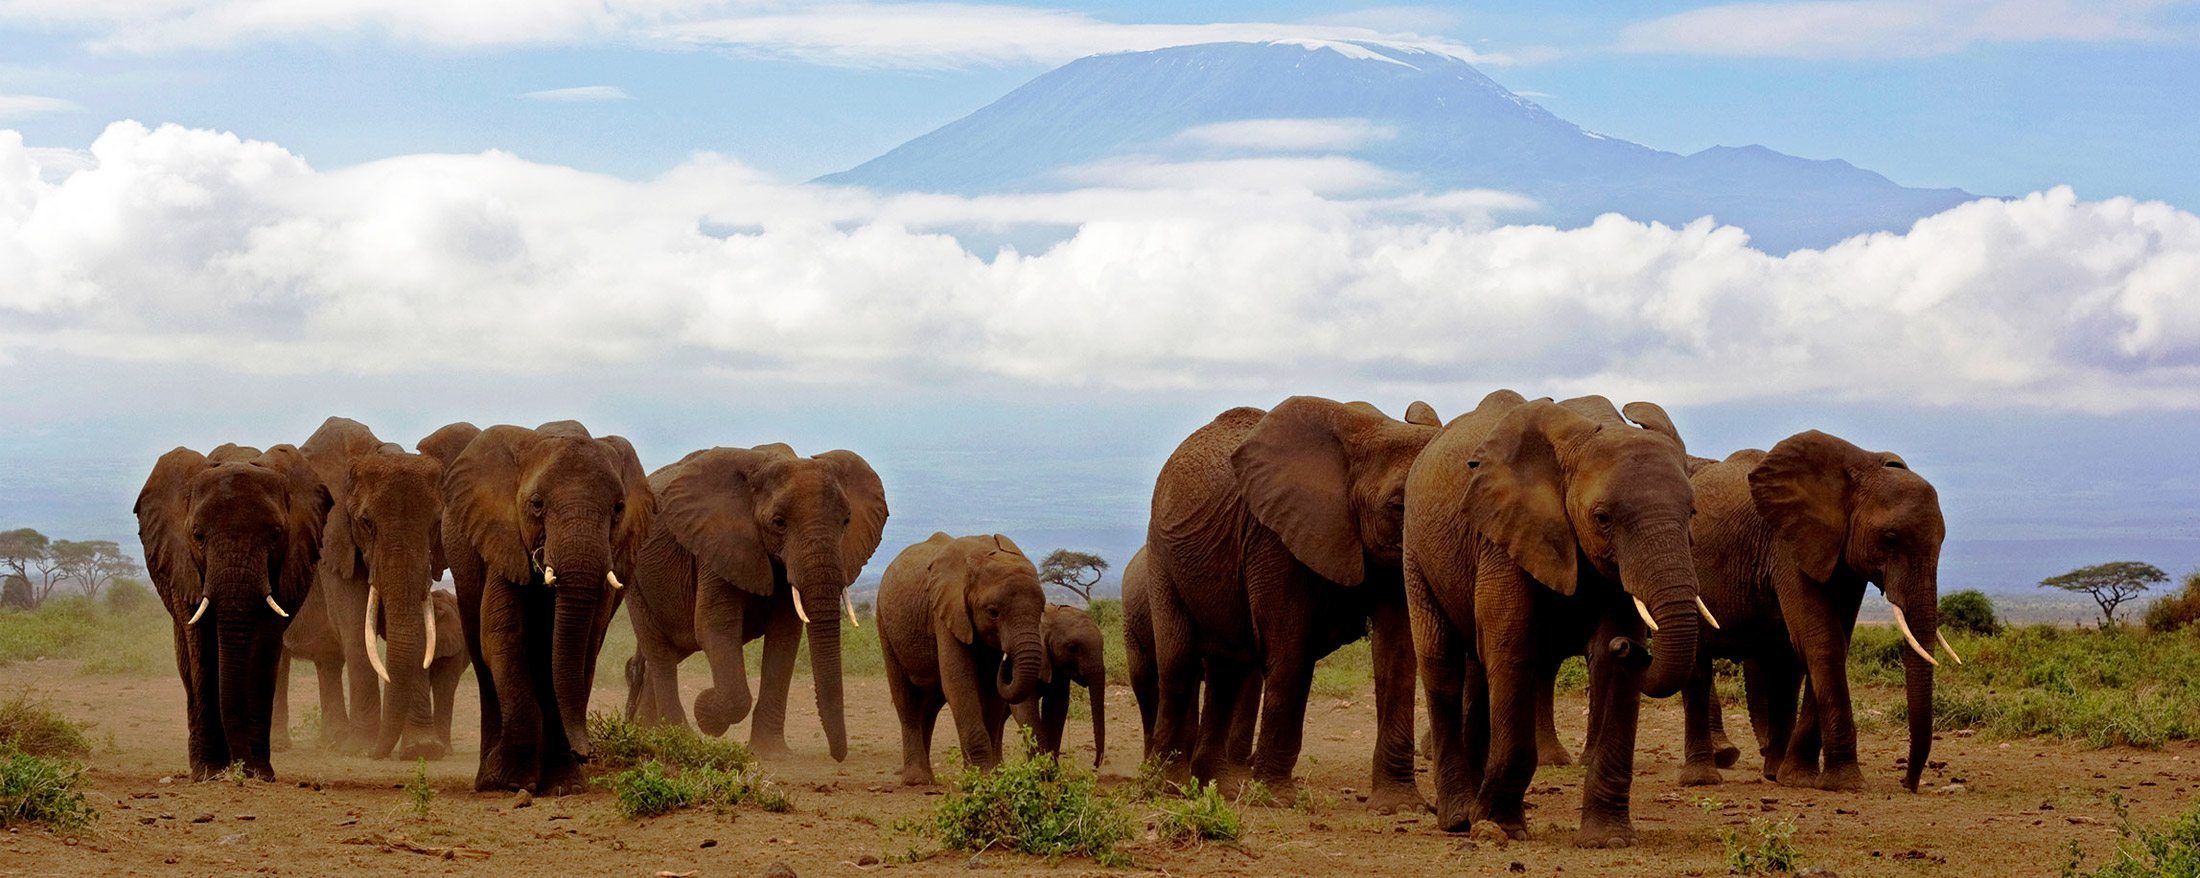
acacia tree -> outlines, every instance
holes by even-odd
[[[101,540],[78,541],[54,540],[49,552],[61,565],[65,578],[74,581],[85,596],[96,600],[102,590],[118,576],[127,576],[136,572],[135,561],[123,554],[118,544],[113,541]]]
[[[1039,567],[1039,580],[1042,585],[1058,586],[1079,596],[1084,603],[1090,605],[1092,588],[1102,577],[1110,564],[1096,554],[1057,548],[1045,557]]]
[[[0,532],[0,565],[4,565],[5,569],[28,580],[30,572],[30,564],[46,554],[50,540],[43,534],[31,527]]]
[[[2041,581],[2038,587],[2059,589],[2089,595],[2099,605],[2103,627],[2116,625],[2115,612],[2119,605],[2135,597],[2152,585],[2168,581],[2168,575],[2154,565],[2132,561],[2119,561],[2084,567]]]

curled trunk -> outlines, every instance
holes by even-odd
[[[1001,699],[1012,704],[1029,701],[1036,692],[1040,681],[1041,669],[1045,657],[1043,639],[1034,631],[1028,635],[1006,643],[998,677],[998,689]]]
[[[1680,691],[1695,670],[1699,618],[1695,602],[1698,593],[1694,562],[1684,530],[1675,526],[1623,541],[1620,547],[1620,567],[1627,593],[1646,602],[1658,628],[1650,663],[1643,677],[1643,694],[1653,697],[1668,697]]]

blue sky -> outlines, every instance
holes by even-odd
[[[1755,142],[1802,157],[1846,159],[1912,186],[1956,186],[1979,194],[2014,195],[2068,183],[2087,199],[2123,195],[2200,205],[2200,175],[2190,170],[2200,124],[2190,96],[2200,92],[2200,4],[1978,2],[1895,4],[1946,10],[1850,37],[1830,27],[1816,42],[1765,33],[1756,45],[1642,33],[1688,8],[1674,4],[1475,4],[1454,8],[1312,3],[1113,3],[1021,8],[1062,12],[1069,21],[1010,35],[954,33],[988,10],[927,4],[837,5],[846,19],[796,27],[814,4],[701,4],[678,21],[739,20],[759,5],[791,22],[779,32],[701,47],[646,35],[659,24],[640,18],[576,32],[537,34],[517,23],[476,24],[466,36],[419,36],[407,21],[436,14],[392,0],[357,4],[312,26],[237,25],[173,46],[112,20],[23,7],[0,15],[0,94],[66,101],[55,110],[0,112],[34,146],[81,147],[117,118],[220,129],[283,144],[324,169],[403,153],[509,150],[530,159],[638,178],[663,172],[696,151],[722,152],[785,179],[803,179],[853,165],[981,105],[1082,50],[1117,46],[1110,25],[1269,23],[1436,36],[1492,57],[1484,72],[1582,126],[1678,152]],[[620,89],[626,99],[562,102],[522,98],[531,92],[592,86]],[[895,27],[926,35],[867,51],[864,30]],[[227,4],[213,0],[152,6],[184,6],[211,17]],[[1997,14],[2037,21],[2019,34],[1990,19]],[[1747,6],[1703,4],[1710,14]]]

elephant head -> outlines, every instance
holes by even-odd
[[[425,691],[427,667],[433,662],[439,630],[430,590],[440,571],[436,550],[441,531],[443,466],[431,457],[407,453],[392,444],[355,459],[346,471],[343,507],[331,515],[324,564],[349,577],[364,577],[368,583],[364,634],[369,660],[387,688],[382,704],[387,715],[372,753],[385,755],[396,745],[407,710]],[[388,642],[388,659],[384,660],[374,638],[379,632]]]
[[[554,592],[547,673],[565,740],[579,759],[589,756],[585,720],[595,661],[625,578],[633,578],[635,555],[654,518],[654,498],[632,446],[619,436],[593,437],[578,423],[562,420],[532,430],[501,424],[475,436],[446,470],[442,483],[447,539],[462,540],[483,560],[491,582]]]
[[[263,452],[226,444],[207,457],[181,447],[161,456],[134,505],[149,570],[177,626],[179,657],[195,663],[181,669],[198,700],[192,705],[194,732],[218,732],[228,749],[227,761],[243,761],[252,774],[272,778],[266,752],[273,693],[275,654],[291,613],[303,603],[311,588],[326,515],[332,504],[328,492],[296,448],[283,444]],[[227,764],[193,765],[201,776]],[[211,706],[218,716],[203,714]]]
[[[1806,582],[1822,585],[1859,579],[1877,584],[1894,609],[1895,622],[1910,650],[1904,657],[1911,758],[1904,783],[1913,792],[1929,756],[1932,733],[1932,693],[1935,659],[1921,638],[1931,637],[1955,656],[1937,626],[1937,567],[1946,528],[1935,489],[1894,453],[1869,451],[1815,429],[1780,441],[1748,475],[1751,496],[1758,512],[1772,528],[1775,548]]]
[[[1591,397],[1560,404],[1545,399],[1519,404],[1498,420],[1469,462],[1468,515],[1478,534],[1500,547],[1534,580],[1564,595],[1576,595],[1593,578],[1619,585],[1657,635],[1657,647],[1643,683],[1645,693],[1662,698],[1679,690],[1694,669],[1699,603],[1688,527],[1694,501],[1682,444],[1662,410],[1648,403],[1630,403],[1626,416],[1644,429],[1630,428],[1603,398]]]
[[[1088,690],[1095,753],[1094,767],[1099,768],[1105,753],[1105,708],[1106,666],[1103,635],[1098,626],[1084,610],[1072,606],[1056,605],[1048,608],[1043,621],[1043,635],[1047,645],[1049,662],[1053,674],[1067,677]],[[1060,729],[1054,729],[1054,740],[1060,741]]]
[[[997,684],[1000,696],[1011,705],[1027,701],[1036,693],[1039,683],[1053,674],[1044,641],[1043,616],[1047,605],[1035,566],[1007,536],[996,535],[955,538],[926,568],[927,591],[936,629],[943,635],[942,648],[983,644],[1003,653]],[[947,540],[946,534],[936,534],[934,539]]]
[[[1295,558],[1326,579],[1351,588],[1367,580],[1369,562],[1391,572],[1400,568],[1405,478],[1415,458],[1437,431],[1435,414],[1420,403],[1413,415],[1429,423],[1409,423],[1392,419],[1367,403],[1341,403],[1316,397],[1300,396],[1288,399],[1262,416],[1231,456],[1237,485],[1255,519],[1277,535]]]
[[[698,587],[733,587],[764,598],[775,594],[780,580],[786,583],[795,610],[806,624],[817,703],[831,753],[836,760],[846,757],[846,731],[842,685],[841,619],[848,589],[878,547],[888,512],[881,480],[859,454],[839,449],[805,459],[781,443],[747,449],[717,448],[697,452],[651,476],[660,494],[659,516],[666,530],[712,575],[700,579]],[[723,624],[723,620],[697,620],[700,625]]]

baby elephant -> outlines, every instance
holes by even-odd
[[[1105,754],[1105,703],[1106,667],[1102,631],[1084,610],[1066,605],[1052,605],[1046,611],[1042,627],[1052,674],[1040,682],[1039,698],[1016,705],[1013,711],[1020,725],[1034,730],[1038,751],[1060,756],[1073,682],[1088,689],[1094,742],[1094,767],[1099,768]]]
[[[912,785],[933,783],[930,747],[933,726],[943,705],[951,707],[965,763],[987,770],[999,763],[1003,728],[1011,705],[1030,700],[1050,674],[1041,623],[1047,605],[1033,564],[1010,539],[1001,535],[954,537],[937,532],[927,540],[904,549],[885,570],[875,603],[887,680],[901,724],[904,755],[902,782]]]
[[[441,748],[426,745],[410,744],[402,755],[406,758],[438,759],[452,750],[452,723],[457,686],[470,661],[455,595],[450,591],[434,590],[429,593],[434,623],[428,670],[429,691],[423,695],[433,699],[430,705],[415,703],[412,710],[414,716],[422,716],[424,708],[432,711],[433,727]]]

